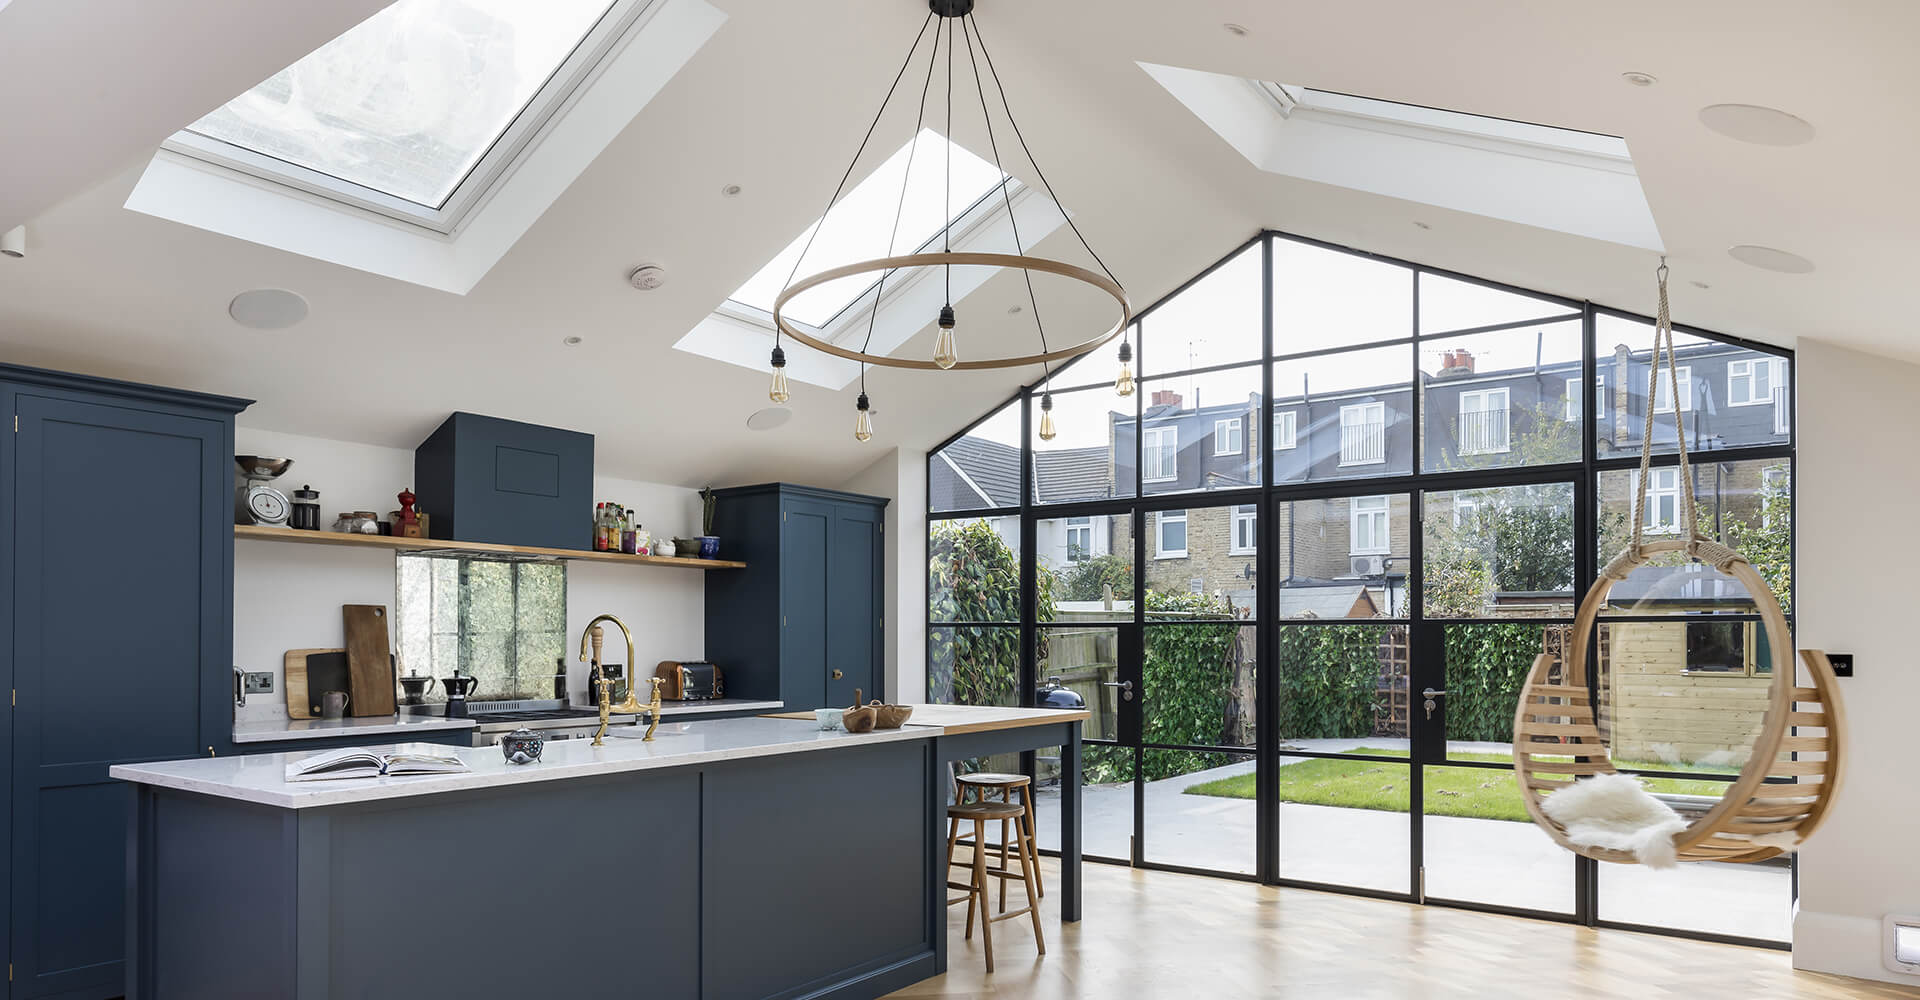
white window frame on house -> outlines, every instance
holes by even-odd
[[[1580,378],[1574,377],[1565,379],[1565,421],[1576,422],[1582,419],[1586,401],[1579,391],[1581,383]],[[1605,398],[1605,373],[1597,373],[1594,379],[1594,399],[1601,400]]]
[[[1243,450],[1242,438],[1243,422],[1240,417],[1217,419],[1214,423],[1214,455],[1219,456],[1239,455]]]
[[[1279,410],[1273,414],[1273,446],[1275,450],[1290,450],[1297,447],[1297,410]]]
[[[1257,530],[1258,504],[1242,504],[1231,507],[1230,520],[1229,555],[1253,555],[1257,553]]]
[[[1664,368],[1655,380],[1654,409],[1655,414],[1674,412],[1671,397],[1671,381]],[[1674,372],[1679,384],[1681,411],[1690,413],[1694,408],[1694,392],[1690,365],[1675,367]]]
[[[1651,534],[1678,534],[1681,529],[1681,487],[1678,466],[1652,468],[1650,482],[1647,490],[1643,530]],[[1633,470],[1630,479],[1633,492],[1628,502],[1632,504],[1632,496],[1638,496],[1641,485],[1639,470]],[[1661,509],[1664,503],[1670,507],[1670,515],[1663,518]]]
[[[1064,533],[1065,561],[1069,563],[1083,562],[1093,557],[1093,529],[1091,516],[1066,517]],[[1086,540],[1076,548],[1075,539],[1082,536]]]
[[[1155,542],[1155,559],[1187,558],[1188,554],[1188,522],[1187,511],[1183,509],[1162,511],[1158,512],[1155,518],[1154,538]],[[1170,549],[1165,547],[1165,532],[1167,527],[1175,522],[1181,526],[1182,544],[1179,549]]]
[[[1391,504],[1388,495],[1353,497],[1349,502],[1350,510],[1350,526],[1349,555],[1386,555],[1391,553],[1390,527],[1391,523]],[[1363,519],[1371,523],[1368,532],[1377,536],[1366,546],[1361,545],[1361,526]]]
[[[1384,400],[1371,402],[1342,405],[1340,412],[1341,442],[1339,467],[1385,464],[1386,417]],[[1377,436],[1369,437],[1378,447],[1369,447],[1367,442],[1363,441],[1356,447],[1349,447],[1347,428],[1356,426],[1363,427],[1369,424],[1377,425]],[[1368,414],[1377,414],[1377,419],[1368,419]]]
[[[1496,454],[1507,453],[1511,450],[1510,391],[1506,386],[1487,389],[1464,391],[1459,394],[1459,455]],[[1497,446],[1488,433],[1469,433],[1470,414],[1480,415],[1479,419],[1497,424],[1499,430]],[[1492,413],[1500,414],[1497,422],[1483,415]]]
[[[1142,481],[1150,483],[1175,481],[1178,477],[1178,425],[1169,425],[1144,428],[1142,443]]]
[[[1727,396],[1729,406],[1771,405],[1775,403],[1775,388],[1780,385],[1785,367],[1783,358],[1747,358],[1730,360],[1727,369]],[[1764,396],[1757,393],[1759,377],[1764,371],[1768,390]],[[1745,391],[1736,391],[1736,385],[1742,385]]]

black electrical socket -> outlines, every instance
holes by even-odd
[[[1828,654],[1828,658],[1837,677],[1851,677],[1854,673],[1854,654]]]

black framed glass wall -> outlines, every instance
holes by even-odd
[[[929,692],[940,700],[1029,703],[1056,686],[1077,692],[1090,708],[1087,851],[1110,860],[1767,943],[1786,940],[1789,870],[1711,865],[1653,877],[1574,859],[1525,822],[1509,769],[1514,699],[1535,654],[1560,654],[1581,591],[1627,536],[1633,489],[1646,487],[1645,531],[1677,531],[1680,497],[1674,428],[1687,435],[1703,531],[1743,549],[1790,605],[1792,564],[1791,354],[1699,330],[1676,329],[1680,390],[1647,391],[1652,326],[1644,317],[1279,234],[1263,233],[1142,314],[1129,334],[1139,357],[1138,393],[1117,397],[1109,349],[1056,372],[1051,388],[1057,437],[1038,440],[1033,386],[929,454]],[[1705,800],[1733,775],[1767,660],[1750,601],[1678,561],[1649,566],[1618,587],[1594,650],[1623,756],[1675,802]],[[1650,446],[1655,468],[1642,485],[1637,459]],[[1670,718],[1677,698],[1695,715]]]

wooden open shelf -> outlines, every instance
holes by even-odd
[[[309,531],[269,526],[235,525],[235,538],[278,542],[382,549],[399,552],[431,552],[438,551],[671,567],[704,570],[745,568],[744,562],[726,560],[634,555],[596,551],[431,539],[352,534],[327,531]]]

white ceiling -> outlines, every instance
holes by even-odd
[[[796,385],[793,421],[773,432],[748,432],[745,417],[765,404],[766,376],[669,348],[819,213],[926,9],[914,0],[714,0],[731,19],[471,293],[459,297],[252,245],[124,210],[126,196],[157,141],[288,60],[254,45],[307,32],[312,47],[333,29],[286,24],[313,5],[277,3],[243,24],[233,3],[187,0],[168,9],[227,19],[219,52],[203,43],[132,73],[47,72],[33,89],[61,125],[9,150],[37,186],[31,256],[0,262],[0,351],[10,360],[255,397],[247,426],[410,448],[455,408],[594,432],[602,474],[689,485],[787,479],[836,485],[892,447],[924,449],[980,414],[1039,372],[870,374],[879,434],[864,447],[851,440],[852,394]],[[1143,307],[1265,226],[1625,308],[1651,308],[1651,252],[1259,172],[1136,65],[1153,62],[1624,136],[1677,273],[1674,310],[1679,321],[1785,345],[1805,334],[1892,356],[1920,358],[1905,295],[1920,207],[1907,176],[1920,151],[1907,102],[1920,80],[1906,43],[1920,34],[1920,7],[1897,1],[1821,4],[1722,1],[1544,5],[1488,0],[1338,4],[1230,0],[981,1],[977,14],[1034,152],[1083,231]],[[1724,102],[1771,105],[1808,119],[1819,131],[1809,146],[1746,146],[1700,126],[1698,108]],[[245,331],[225,315],[232,295],[262,285],[295,289],[311,300],[312,317],[290,331]],[[1004,331],[1014,289],[998,280],[964,301],[962,351],[1026,345],[1031,333]],[[1775,275],[1732,262],[1724,249],[1743,242],[1775,246],[1813,259],[1813,275]],[[42,20],[40,42],[80,52],[99,31],[90,19]],[[625,285],[625,271],[646,260],[668,267],[667,286],[644,294]],[[12,23],[62,0],[16,0],[0,14],[0,57]],[[1048,313],[1057,337],[1095,328],[1070,308]],[[960,106],[955,137],[984,154],[982,134]],[[894,119],[874,163],[910,134],[908,117]],[[1080,262],[1062,229],[1040,249]],[[1107,377],[1112,362],[1098,358],[1071,383]],[[1648,89],[1620,80],[1629,69],[1659,77]],[[902,350],[929,352],[926,332]]]
[[[0,135],[6,146],[0,161],[0,231],[33,217],[82,187],[99,181],[131,158],[151,150],[174,131],[386,6],[391,0],[340,0],[323,4],[226,0],[157,3],[150,0],[14,0],[0,3]]]

